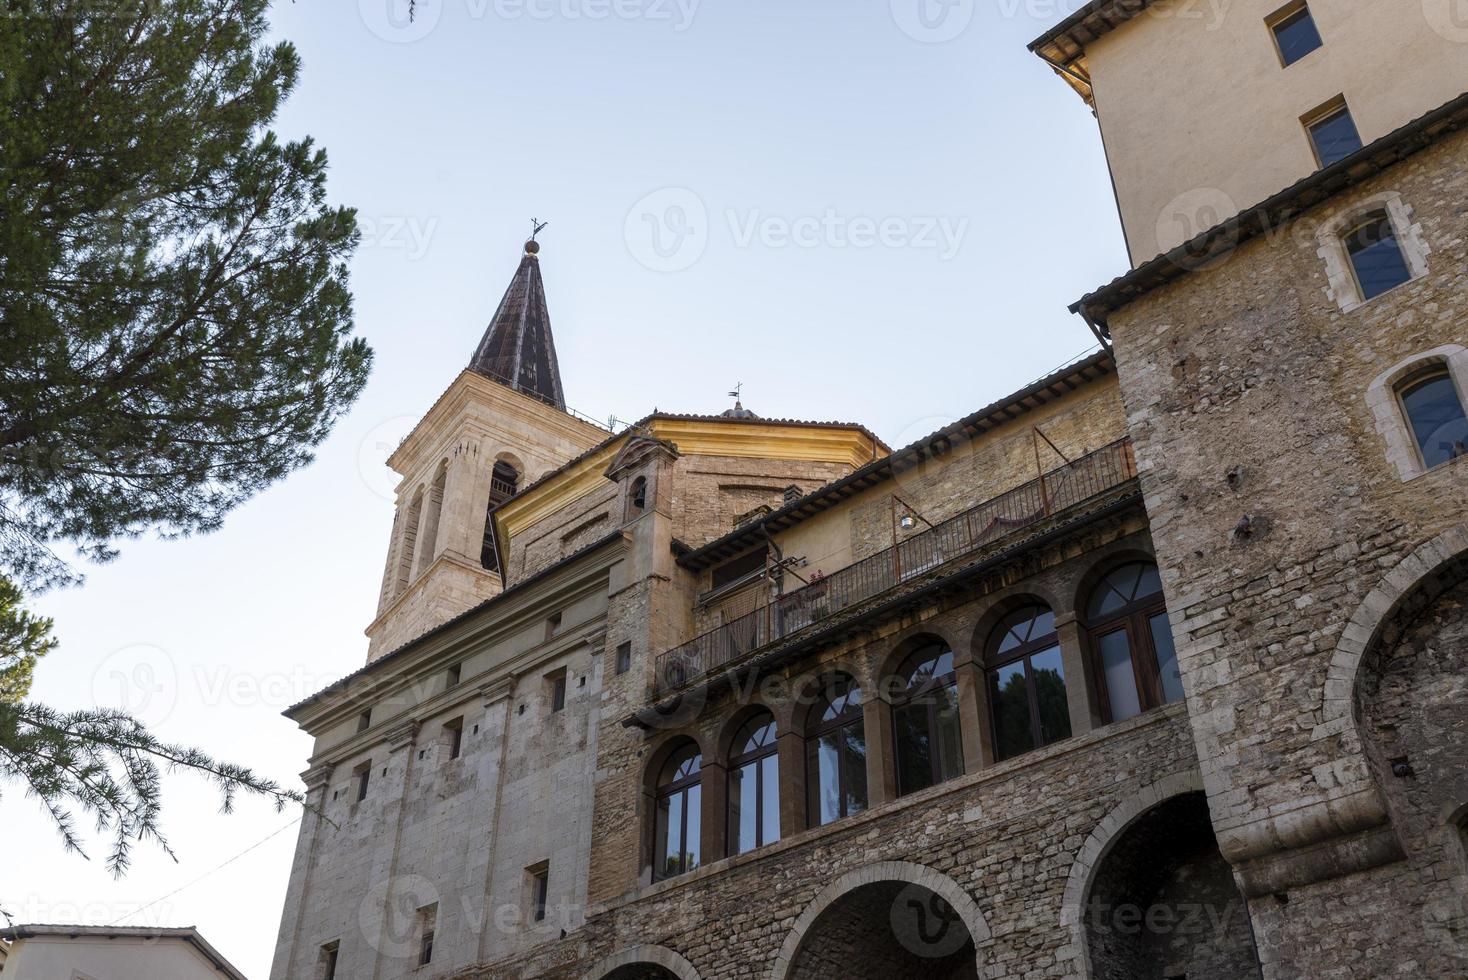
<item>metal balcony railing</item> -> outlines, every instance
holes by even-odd
[[[1130,440],[1124,438],[961,513],[891,547],[796,590],[774,598],[770,603],[660,655],[656,664],[658,692],[675,691],[715,671],[737,663],[764,648],[838,612],[878,596],[937,567],[981,549],[1012,532],[1099,495],[1137,476]]]

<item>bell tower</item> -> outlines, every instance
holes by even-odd
[[[540,269],[539,242],[527,240],[519,265],[467,366],[387,460],[401,478],[376,617],[367,629],[370,662],[499,593],[504,587],[487,520],[489,510],[541,476],[608,437],[608,431],[567,412]]]

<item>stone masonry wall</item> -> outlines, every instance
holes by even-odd
[[[1263,938],[1266,976],[1377,977],[1394,971],[1408,952],[1430,943],[1423,921],[1387,892],[1418,891],[1452,872],[1440,861],[1419,867],[1395,864],[1336,880],[1317,880],[1381,860],[1381,837],[1367,860],[1362,836],[1385,818],[1378,779],[1370,772],[1360,733],[1345,719],[1324,727],[1326,702],[1348,695],[1349,677],[1327,680],[1344,630],[1365,597],[1414,550],[1463,520],[1468,494],[1462,458],[1404,483],[1366,396],[1374,378],[1407,357],[1464,339],[1468,314],[1468,137],[1460,134],[1412,157],[1206,269],[1198,270],[1110,317],[1122,388],[1174,624],[1195,738],[1224,855],[1258,878],[1298,883],[1300,890],[1250,903],[1257,934]],[[1337,305],[1317,238],[1318,228],[1389,192],[1399,194],[1426,249],[1427,274],[1346,313]],[[1377,941],[1342,942],[1347,935],[1375,936]],[[1294,849],[1314,843],[1321,846],[1304,857]]]

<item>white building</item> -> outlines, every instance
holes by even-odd
[[[194,927],[162,928],[66,925],[20,925],[0,931],[0,956],[0,972],[5,980],[246,980],[243,974],[202,938]]]

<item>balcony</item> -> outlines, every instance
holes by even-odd
[[[671,693],[724,668],[738,665],[760,651],[838,613],[881,596],[936,569],[990,547],[1019,530],[1095,498],[1135,478],[1136,468],[1130,441],[1124,438],[963,512],[935,526],[801,588],[776,597],[767,604],[660,655],[656,664],[658,693]]]

